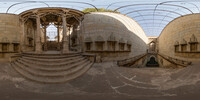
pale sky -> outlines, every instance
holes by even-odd
[[[149,36],[159,36],[159,35],[165,26],[171,21],[178,17],[189,14],[194,13],[200,13],[200,0],[177,0],[174,2],[165,2],[168,0],[0,0],[0,13],[6,13],[6,12],[11,5],[16,4],[16,5],[11,7],[8,12],[9,13],[19,14],[20,13],[29,9],[45,7],[60,7],[71,8],[79,10],[83,10],[85,8],[91,8],[93,7],[87,4],[86,3],[89,3],[96,6],[98,8],[106,8],[109,6],[108,10],[109,9],[115,9],[123,6],[132,5],[132,6],[122,8],[119,10],[122,14],[126,14],[131,17],[139,23],[144,30],[148,37]],[[158,5],[155,12],[154,11],[156,4],[160,4],[158,3],[163,3],[160,5]],[[80,2],[84,2],[85,4],[84,4]],[[173,1],[175,0],[170,0]]]

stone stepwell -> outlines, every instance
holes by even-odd
[[[14,61],[11,62],[12,67],[19,73],[26,78],[27,78],[34,81],[45,83],[61,83],[66,82],[70,80],[74,79],[82,75],[90,69],[94,62],[94,60],[89,59],[88,56],[84,55],[80,54],[82,53],[78,53],[58,54],[40,54],[26,53],[22,53],[18,59]]]

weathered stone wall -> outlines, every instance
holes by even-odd
[[[25,39],[24,37],[25,45],[25,50],[23,51],[34,51],[35,39],[36,29],[36,25],[33,24],[35,23],[31,20],[27,20],[24,25]],[[31,43],[30,41],[31,39]]]
[[[10,14],[0,14],[0,60],[6,60],[1,58],[8,58],[10,54],[14,53],[13,47],[13,43],[19,43],[20,41],[20,28],[19,17],[18,15]],[[7,51],[3,53],[2,48],[2,43],[7,43],[8,45],[8,49]]]
[[[198,42],[197,46],[197,51],[193,52],[191,52],[190,47],[190,43],[193,35],[194,38],[194,35],[196,39],[199,43],[200,39],[200,14],[190,14],[192,15],[187,15],[177,18],[168,24],[164,29],[161,34],[158,38],[158,42],[159,42],[158,46],[159,50],[159,53],[164,54],[171,57],[188,61],[195,61],[200,60],[200,45]],[[187,50],[183,52],[181,50],[181,43],[183,42],[183,38],[184,39],[187,46]],[[175,52],[175,46],[173,45],[177,45],[178,42],[179,47],[179,51],[177,52]]]
[[[94,51],[95,49],[94,44],[95,46],[95,41],[102,41],[103,39],[104,43],[104,49],[102,52],[91,52],[101,55],[105,60],[109,60],[131,57],[142,54],[146,52],[148,39],[146,35],[143,30],[135,20],[124,15],[115,13],[105,12],[94,12],[96,13],[86,14],[84,17],[84,19],[82,23],[81,28],[83,43],[82,43],[84,48],[83,48],[85,52],[84,40],[89,37],[91,38],[92,44],[92,50]],[[110,36],[111,37],[115,38],[116,42],[116,44],[120,43],[120,40],[124,40],[125,43],[130,42],[132,46],[131,47],[131,52],[122,52],[124,51],[118,52],[113,52],[108,50],[107,45],[106,47],[105,42],[109,40]],[[119,47],[116,47],[115,51],[119,51]],[[103,37],[99,40],[98,40],[99,38],[97,37]],[[106,51],[110,51],[108,52],[104,52]],[[125,48],[126,50],[126,45]]]

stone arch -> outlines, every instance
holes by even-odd
[[[88,43],[93,42],[91,37],[86,37],[84,41],[84,42]]]
[[[119,41],[119,43],[124,43],[125,44],[126,43],[122,37]]]
[[[190,42],[198,42],[196,36],[193,34],[190,39]]]
[[[127,42],[128,45],[131,45],[132,43],[129,39]]]
[[[176,46],[180,44],[179,43],[177,40],[174,45]]]
[[[155,58],[155,61],[158,61],[156,56],[155,55],[151,55],[148,59],[147,62],[148,60],[149,62],[152,57]]]
[[[154,55],[153,55],[149,56],[149,58],[147,59],[147,63],[146,66],[149,67],[159,67],[158,60],[156,56]]]
[[[115,42],[116,40],[116,38],[112,32],[110,36],[109,36],[107,41],[110,41]]]
[[[149,51],[152,52],[156,52],[156,42],[155,41],[151,41],[149,44]]]
[[[103,37],[99,35],[99,36],[96,37],[95,42],[105,42],[104,38]]]
[[[187,45],[187,41],[185,39],[181,39],[183,40],[179,43],[182,45]]]
[[[9,39],[7,37],[3,37],[1,40],[2,43],[10,43]]]

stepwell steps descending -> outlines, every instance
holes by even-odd
[[[26,78],[27,78],[34,81],[45,83],[61,83],[66,82],[70,80],[74,79],[80,76],[90,69],[90,68],[93,64],[93,61],[91,61],[86,57],[88,56],[83,56],[79,53],[67,54],[62,55],[58,54],[41,54],[43,55],[35,54],[29,54],[23,53],[20,58],[15,61],[11,62],[11,64],[17,72],[18,72]]]

